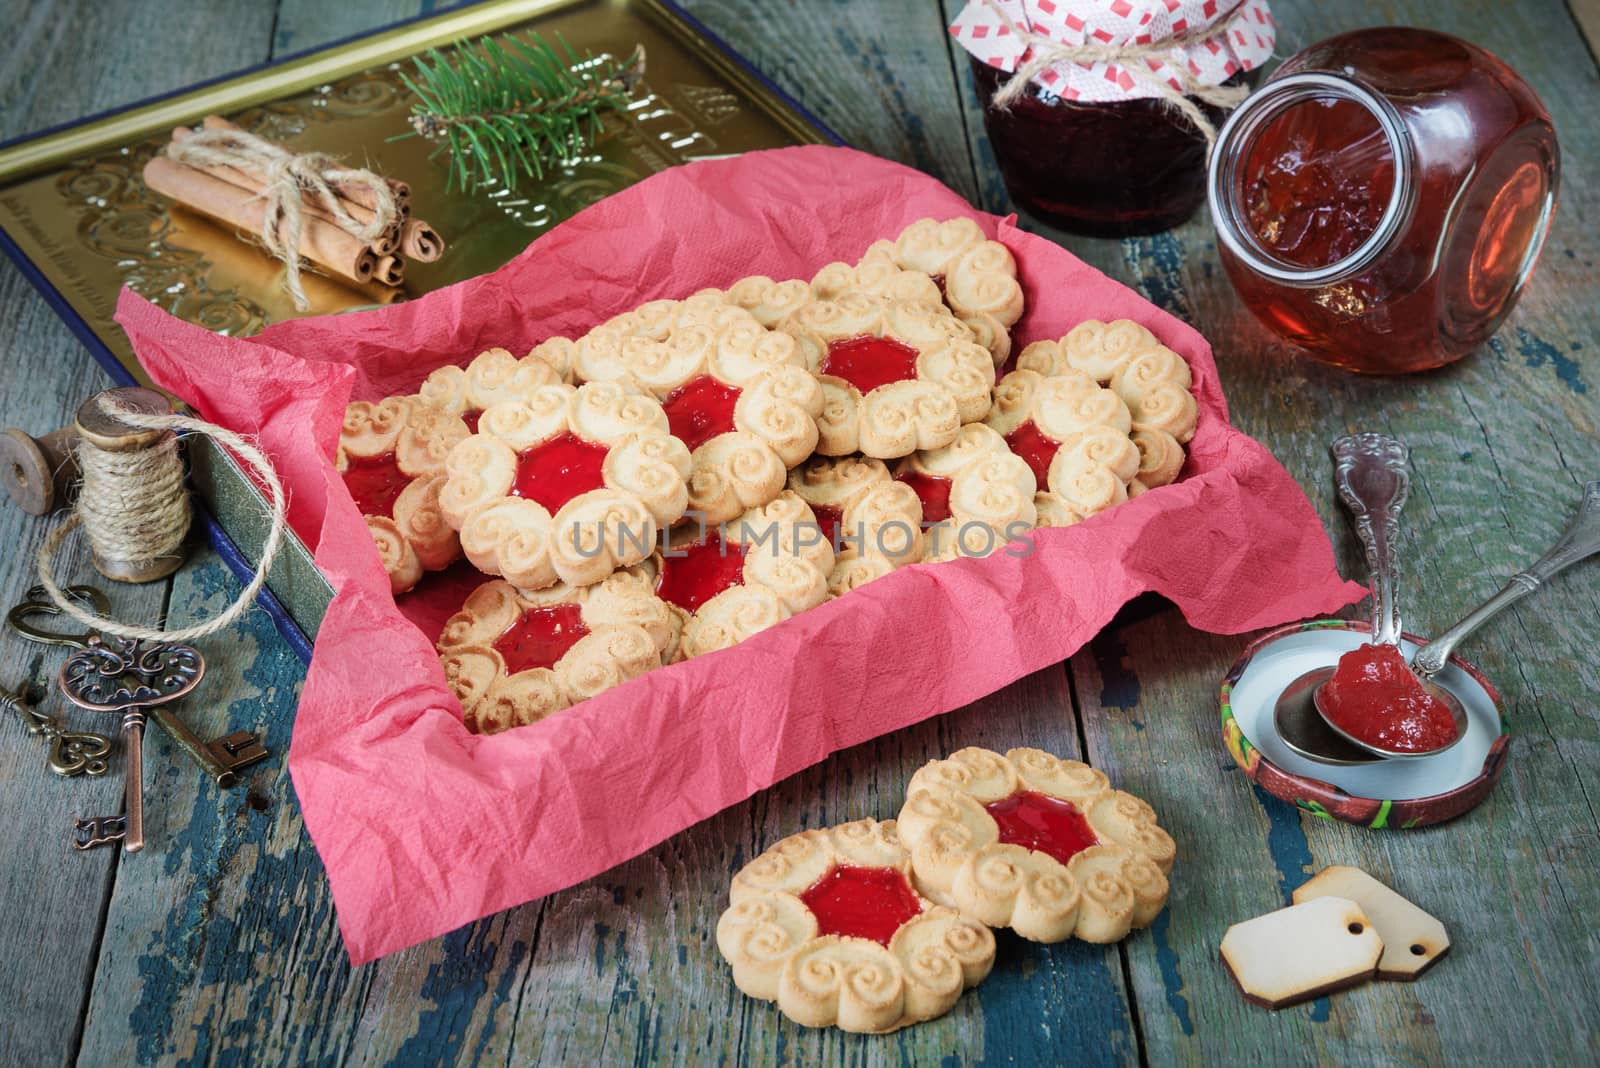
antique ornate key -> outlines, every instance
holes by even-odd
[[[88,710],[121,714],[126,754],[125,777],[125,810],[122,817],[102,817],[77,821],[75,844],[80,850],[122,839],[125,851],[136,852],[144,846],[142,819],[142,737],[148,709],[177,700],[192,691],[204,675],[204,660],[193,647],[170,643],[149,643],[112,637],[89,639],[85,648],[71,655],[60,670],[59,683],[66,698]]]
[[[24,719],[30,734],[41,737],[49,743],[48,759],[51,770],[62,777],[73,777],[81,774],[96,777],[106,774],[109,768],[107,757],[112,746],[109,737],[94,733],[70,731],[59,725],[53,717],[33,707],[22,695],[0,688],[0,706],[14,711]]]
[[[173,710],[165,706],[158,706],[150,711],[156,721],[188,756],[201,766],[220,788],[226,789],[238,784],[239,771],[263,760],[270,754],[256,734],[247,730],[237,731],[209,742],[196,735]],[[7,624],[22,637],[38,642],[84,649],[94,635],[90,633],[75,634],[49,630],[32,622],[33,616],[56,616],[60,610],[46,597],[42,587],[36,586],[29,590],[27,600],[13,608],[7,617]],[[109,609],[109,603],[102,591],[87,585],[66,588],[68,595],[87,604],[103,616]]]

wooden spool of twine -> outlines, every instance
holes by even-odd
[[[153,390],[127,386],[91,396],[78,410],[75,428],[82,483],[72,516],[48,537],[37,553],[38,577],[52,600],[66,615],[98,631],[133,639],[182,642],[204,637],[230,625],[246,610],[262,587],[280,546],[285,520],[285,493],[269,459],[248,439],[201,420],[175,414],[165,396]],[[257,572],[229,608],[210,621],[171,631],[127,624],[93,614],[67,596],[52,575],[53,559],[63,541],[81,526],[91,546],[95,568],[108,578],[125,582],[149,582],[169,575],[182,564],[192,515],[179,449],[178,430],[205,434],[246,460],[271,493],[271,523]]]

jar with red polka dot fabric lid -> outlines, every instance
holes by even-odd
[[[1204,201],[1207,152],[1227,111],[1246,96],[1275,45],[1276,31],[1267,0],[969,0],[949,28],[969,54],[991,146],[1012,200],[1030,214],[1069,231],[1101,237],[1159,232],[1185,221]]]

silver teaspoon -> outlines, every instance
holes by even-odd
[[[1547,581],[1566,569],[1600,551],[1600,479],[1586,484],[1577,514],[1554,545],[1531,566],[1513,576],[1499,592],[1414,654],[1411,665],[1420,679],[1428,680],[1441,670],[1459,643],[1504,609],[1536,591]]]

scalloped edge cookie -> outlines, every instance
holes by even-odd
[[[1130,319],[1110,321],[1085,320],[1057,341],[1043,340],[1028,345],[1018,357],[1017,368],[1050,377],[1075,370],[1120,396],[1129,412],[1130,436],[1139,453],[1139,469],[1126,486],[1129,498],[1175,481],[1187,457],[1184,447],[1192,440],[1198,420],[1198,404],[1192,392],[1192,371],[1182,357],[1159,341],[1149,329]]]
[[[481,414],[478,432],[455,446],[445,462],[446,480],[438,495],[444,516],[459,532],[463,551],[476,568],[534,591],[561,582],[577,586],[594,584],[618,569],[640,563],[654,551],[658,531],[681,518],[688,504],[689,452],[668,430],[666,415],[657,399],[617,383],[587,383],[581,386],[554,384],[536,388],[525,399],[497,404]],[[553,516],[540,502],[514,494],[521,454],[569,434],[583,442],[607,447],[602,469],[603,487],[579,493],[560,505]]]
[[[570,364],[563,362],[557,349],[541,346],[519,359],[503,348],[490,348],[480,353],[464,367],[446,365],[431,372],[418,388],[418,397],[424,404],[462,417],[472,427],[473,418],[495,404],[524,399],[539,387],[569,381]]]
[[[925,531],[924,560],[935,561],[992,554],[1037,526],[1036,479],[1027,463],[1012,452],[1003,438],[987,424],[975,423],[963,427],[955,440],[941,449],[920,451],[901,461],[895,472],[896,479],[925,478],[946,481],[949,515],[932,522]],[[983,544],[975,546],[971,537],[973,527],[985,531]],[[922,514],[929,519],[925,501]]]
[[[932,901],[951,906],[990,926],[1009,927],[1034,942],[1057,942],[1072,937],[1095,943],[1110,943],[1153,921],[1166,902],[1175,846],[1146,802],[1110,786],[1105,774],[1078,761],[1064,760],[1038,749],[1016,748],[1003,755],[972,746],[926,765],[912,776],[897,826],[911,855],[917,890]],[[999,841],[999,826],[983,805],[1029,790],[1069,803],[1083,815],[1099,843],[1077,853],[1065,864],[1043,852]]]
[[[884,1033],[945,1014],[969,988],[986,979],[994,963],[996,941],[988,928],[918,895],[921,911],[897,929],[886,946],[867,938],[819,934],[819,923],[800,896],[840,865],[898,870],[915,896],[910,858],[896,836],[894,821],[860,820],[834,827],[800,832],[769,847],[734,876],[729,889],[730,906],[720,917],[716,931],[718,949],[731,966],[736,985],[748,996],[777,1003],[784,1015],[807,1027],[834,1026],[857,1033]]]
[[[1029,369],[1019,369],[1007,374],[996,387],[994,405],[985,421],[1016,452],[1012,437],[1030,423],[1039,436],[1056,446],[1035,506],[1041,525],[1069,525],[1121,503],[1145,487],[1134,487],[1141,469],[1141,451],[1131,435],[1131,416],[1121,396],[1079,371],[1067,369],[1048,376]]]
[[[573,374],[581,381],[625,382],[658,398],[672,419],[680,396],[692,401],[684,391],[709,389],[724,396],[736,390],[729,430],[703,437],[697,428],[690,444],[689,508],[702,514],[707,523],[718,523],[772,500],[784,487],[787,469],[808,457],[818,444],[817,420],[824,406],[824,394],[792,335],[773,330],[722,291],[707,288],[684,300],[655,300],[598,325],[571,345]],[[676,423],[674,433],[682,433],[685,425]]]
[[[669,661],[676,635],[673,618],[652,592],[654,576],[646,565],[613,573],[600,583],[583,588],[559,584],[541,591],[521,590],[498,578],[478,586],[446,623],[436,644],[449,686],[462,704],[466,728],[473,733],[490,734],[534,723]],[[577,606],[585,633],[551,665],[511,672],[496,642],[528,612],[561,605]]]
[[[823,535],[811,509],[798,495],[786,490],[773,500],[720,525],[716,531],[724,543],[733,542],[745,547],[741,581],[717,593],[690,611],[662,599],[663,604],[676,620],[680,634],[674,659],[687,659],[729,647],[781,621],[822,603],[827,597],[827,580],[834,561],[834,550]],[[709,530],[680,529],[669,544],[673,551],[708,537]],[[663,582],[670,575],[671,564],[658,555],[652,564]]]
[[[978,222],[966,216],[941,221],[925,217],[907,226],[895,239],[875,241],[863,256],[858,267],[875,260],[887,261],[902,270],[928,275],[935,283],[941,303],[972,329],[979,343],[989,350],[996,370],[1005,364],[1013,348],[1009,331],[1025,311],[1025,300],[1014,257],[1004,245],[985,237]]]
[[[819,441],[815,450],[823,455],[840,456],[856,452],[879,459],[897,459],[920,449],[940,447],[952,441],[962,425],[984,419],[992,400],[994,368],[989,352],[975,341],[972,330],[944,309],[852,291],[830,300],[812,300],[784,318],[779,328],[798,340],[808,367],[817,377],[824,391],[824,407],[818,419]],[[868,338],[887,338],[914,351],[914,378],[889,381],[863,393],[854,384],[828,372],[831,345]]]
[[[834,534],[835,563],[828,580],[830,596],[837,596],[899,567],[922,559],[924,542],[921,503],[912,487],[896,480],[883,460],[859,456],[829,457],[818,455],[790,471],[788,486],[812,509],[826,533]],[[823,516],[837,519],[837,531],[831,531]]]
[[[398,595],[413,589],[425,571],[443,570],[462,554],[459,539],[443,514],[439,496],[445,480],[445,463],[449,450],[470,433],[465,423],[454,414],[423,404],[416,395],[387,397],[377,402],[353,402],[347,406],[334,459],[335,468],[344,478],[353,460],[375,459],[392,453],[400,473],[411,479],[394,503],[390,516],[362,514],[389,579],[392,593]]]

